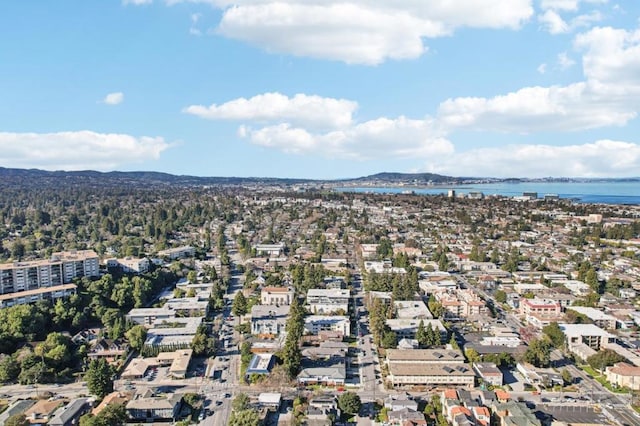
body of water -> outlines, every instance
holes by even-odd
[[[590,203],[623,204],[640,204],[640,182],[539,182],[474,184],[454,186],[435,186],[415,188],[405,187],[353,187],[335,188],[339,191],[367,193],[400,193],[411,190],[417,194],[426,194],[430,195],[447,194],[450,189],[455,190],[457,195],[472,192],[482,192],[485,196],[496,195],[511,197],[520,196],[525,192],[536,192],[540,198],[547,194],[556,194],[563,199],[573,199],[579,202]]]

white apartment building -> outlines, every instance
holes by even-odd
[[[350,291],[346,289],[309,289],[307,295],[307,302],[310,312],[317,314],[325,314],[339,311],[348,312],[349,301],[350,297]]]
[[[331,331],[340,333],[344,336],[350,336],[350,319],[346,316],[341,316],[333,315],[335,316],[319,315],[312,315],[305,318],[304,329],[310,334],[316,335],[323,331]]]
[[[53,253],[51,259],[0,264],[0,306],[3,307],[33,302],[43,299],[55,299],[75,293],[75,285],[71,284],[74,278],[87,276],[92,277],[99,276],[99,257],[93,250],[82,250],[80,251],[69,251]]]
[[[118,259],[116,258],[108,259],[106,262],[106,266],[109,268],[119,268],[125,273],[145,273],[149,271],[150,264],[149,259],[145,258],[126,257]]]
[[[158,256],[162,258],[167,258],[173,260],[195,256],[195,248],[191,246],[182,246],[180,247],[172,248],[164,250],[158,251]]]
[[[262,338],[274,338],[284,332],[288,315],[290,309],[290,305],[254,305],[251,310],[251,333]]]
[[[279,257],[284,253],[285,247],[284,243],[281,242],[276,244],[259,244],[252,246],[258,256]]]

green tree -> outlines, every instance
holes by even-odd
[[[495,300],[499,303],[505,303],[507,300],[507,295],[505,291],[501,290],[497,290],[494,295]]]
[[[357,414],[362,406],[360,396],[353,392],[348,391],[341,394],[338,398],[338,405],[341,411],[351,414]]]
[[[587,363],[593,368],[602,371],[604,371],[607,366],[611,366],[619,362],[629,362],[626,358],[610,349],[604,349],[591,356],[587,358]]]
[[[100,399],[104,398],[109,393],[113,391],[113,381],[112,377],[113,373],[108,363],[104,359],[92,360],[85,374],[85,379],[87,383],[87,387],[90,392]]]
[[[232,407],[234,411],[240,411],[245,410],[249,408],[250,401],[249,396],[245,393],[239,393],[234,399],[232,402]]]
[[[550,364],[550,360],[551,344],[547,338],[542,338],[538,339],[534,339],[528,343],[529,345],[523,356],[523,360],[539,368],[547,368]]]
[[[571,374],[568,369],[563,369],[561,374],[562,376],[563,382],[565,386],[573,383],[573,378]]]
[[[424,322],[421,318],[415,335],[416,339],[421,347],[425,347],[428,345],[428,341],[426,332],[424,324]]]
[[[80,426],[119,426],[125,424],[127,420],[127,416],[125,406],[122,404],[108,404],[98,415],[88,414],[85,415],[80,418]]]
[[[238,291],[235,296],[233,302],[232,307],[232,311],[234,315],[239,316],[245,315],[247,312],[247,302],[245,297],[242,291]]]
[[[438,318],[442,317],[444,313],[444,309],[441,303],[437,301],[433,295],[430,295],[429,299],[428,300],[428,306],[429,310],[433,315],[434,318]]]
[[[30,424],[24,413],[20,413],[12,416],[8,418],[4,424],[6,425],[4,426],[29,426]]]
[[[252,409],[247,409],[239,411],[233,411],[230,418],[229,422],[229,426],[258,426],[260,422],[260,418],[258,412]]]
[[[464,352],[465,356],[469,362],[469,363],[473,364],[481,361],[481,357],[479,354],[475,349],[471,348],[467,348]]]
[[[129,343],[132,348],[138,351],[142,350],[142,348],[146,340],[147,334],[147,330],[144,326],[140,325],[135,325],[124,334]]]
[[[565,334],[559,326],[557,322],[553,322],[548,325],[542,328],[542,332],[548,337],[552,345],[556,348],[562,348],[564,344],[565,340]]]
[[[0,356],[0,382],[4,383],[9,382],[15,380],[20,372],[20,367],[18,363],[13,356],[2,354]]]
[[[187,276],[187,280],[192,284],[197,282],[197,272],[193,270],[192,270],[188,272]]]

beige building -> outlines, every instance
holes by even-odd
[[[261,290],[261,305],[289,305],[292,303],[294,296],[294,292],[292,288],[282,287],[266,287]]]
[[[625,387],[634,390],[640,390],[640,367],[634,366],[624,362],[620,362],[612,366],[607,367],[605,373],[607,380],[613,385],[620,387]]]

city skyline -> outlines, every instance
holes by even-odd
[[[364,176],[384,171],[434,173],[455,176],[528,177],[631,177],[640,171],[640,145],[637,139],[640,83],[640,5],[630,1],[584,0],[525,0],[476,2],[463,0],[433,5],[355,0],[340,2],[185,0],[116,0],[101,2],[70,2],[38,8],[23,2],[0,4],[0,21],[4,35],[0,40],[0,131],[0,166],[54,170],[145,170],[197,176],[262,176],[328,179]]]

